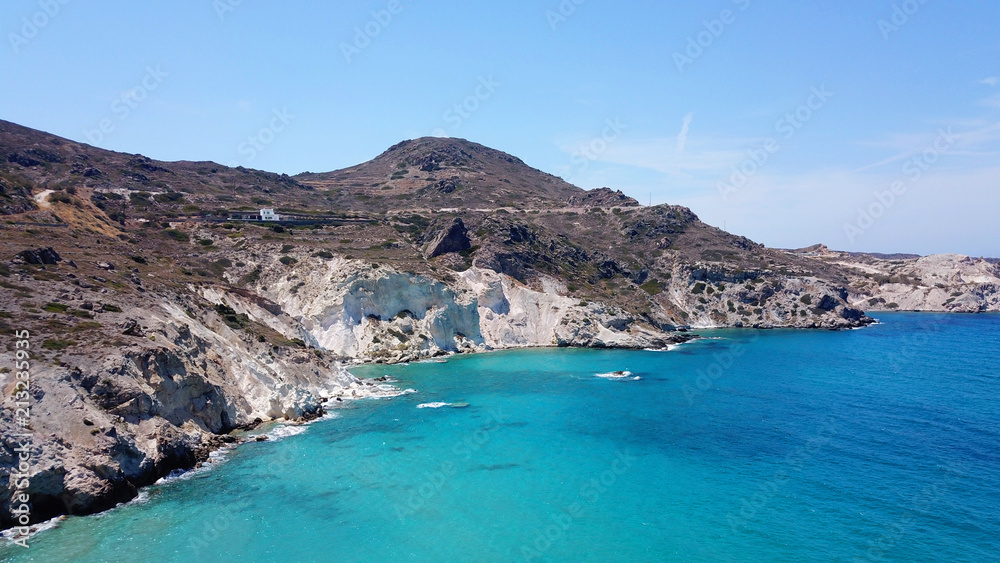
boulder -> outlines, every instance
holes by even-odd
[[[455,177],[438,181],[435,187],[439,192],[447,194],[451,193],[455,191],[460,187],[460,183],[458,177]]]
[[[122,335],[140,337],[144,336],[144,332],[142,327],[138,321],[134,319],[130,319],[121,325],[121,327],[123,330]]]

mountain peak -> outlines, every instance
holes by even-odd
[[[515,156],[462,138],[423,137],[397,143],[372,160],[347,169],[319,174],[305,173],[296,177],[300,182],[328,192],[330,199],[349,210],[361,204],[378,203],[387,208],[536,208],[555,205],[564,206],[573,198],[579,197],[585,191],[555,176],[531,167]]]
[[[425,172],[431,172],[443,168],[454,168],[466,166],[478,161],[497,161],[526,166],[522,160],[507,153],[461,138],[423,137],[416,139],[403,141],[389,148],[374,160],[386,159],[416,167]]]

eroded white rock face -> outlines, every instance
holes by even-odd
[[[669,345],[669,338],[662,332],[637,324],[634,317],[621,309],[594,302],[585,302],[563,295],[567,288],[557,280],[543,275],[541,279],[542,291],[536,291],[508,276],[480,268],[471,268],[461,274],[461,280],[477,294],[481,330],[487,345],[496,348],[547,346],[580,346],[634,348],[663,347]]]
[[[300,353],[298,357],[278,358],[269,354],[265,347],[251,349],[225,325],[208,327],[200,323],[192,323],[183,310],[175,304],[163,303],[162,312],[156,311],[148,321],[154,326],[160,323],[173,338],[161,344],[164,350],[190,362],[209,364],[200,376],[207,378],[207,383],[220,386],[231,397],[239,397],[239,402],[227,406],[232,421],[242,425],[254,419],[296,419],[315,410],[321,401],[334,397],[358,380],[337,364],[322,365],[312,360],[302,361],[307,352]],[[192,398],[179,394],[163,394],[164,405],[159,406],[167,412],[191,408]]]
[[[289,338],[299,338],[311,345],[344,357],[359,359],[383,359],[397,361],[467,350],[486,349],[480,329],[476,298],[471,291],[455,290],[429,278],[400,273],[388,268],[375,268],[362,262],[338,258],[326,260],[303,256],[302,261],[293,268],[272,265],[263,271],[254,289],[270,303],[280,303],[280,310],[259,305],[254,295],[242,295],[221,289],[202,289],[202,295],[215,303],[225,302],[239,313],[244,313]]]
[[[487,345],[494,348],[528,347],[533,346],[552,346],[558,344],[557,330],[561,322],[578,309],[579,300],[559,295],[554,279],[549,286],[556,291],[540,292],[534,291],[510,277],[488,270],[472,268],[460,274],[462,282],[475,294],[478,305],[480,330]]]
[[[509,276],[476,266],[457,274],[447,285],[436,280],[344,258],[322,259],[301,252],[291,266],[272,258],[264,263],[251,291],[203,288],[201,294],[214,303],[224,303],[290,338],[298,338],[316,347],[353,360],[399,362],[464,351],[543,346],[570,346],[644,348],[669,346],[678,335],[664,331],[651,317],[639,319],[624,310],[598,302],[587,302],[568,296],[564,283],[543,274],[533,289]],[[703,290],[696,293],[697,281],[705,272],[678,270],[657,298],[659,310],[652,313],[662,319],[681,315],[694,328],[729,326],[784,326],[840,328],[857,325],[861,311],[848,311],[843,298],[847,292],[816,279],[794,277],[763,282],[748,280],[726,283],[707,281]],[[258,249],[255,256],[275,254]],[[253,263],[255,257],[247,256],[246,263]]]
[[[628,347],[666,346],[666,335],[654,329],[635,327],[635,319],[621,310],[594,303],[585,303],[565,295],[566,287],[556,279],[543,277],[539,292],[508,276],[476,267],[457,274],[450,286],[435,280],[340,258],[326,260],[303,255],[293,267],[266,263],[252,292],[239,292],[218,288],[200,288],[201,295],[212,302],[225,304],[289,338],[299,338],[313,346],[353,359],[399,362],[456,352],[506,348],[565,345]]]

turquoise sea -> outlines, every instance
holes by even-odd
[[[389,375],[420,392],[389,400],[356,402],[294,436],[240,446],[215,468],[147,489],[142,499],[96,517],[75,517],[32,538],[30,549],[0,547],[0,558],[12,561],[239,561],[1000,561],[1000,315],[898,314],[878,315],[883,324],[856,331],[718,331],[669,352],[547,349],[499,352],[404,366],[366,366],[355,371],[363,377]],[[633,376],[615,381],[594,374],[627,369]],[[430,402],[469,403],[469,407],[416,408]]]

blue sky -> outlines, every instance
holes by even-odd
[[[209,160],[286,173],[333,170],[366,161],[402,139],[431,135],[462,137],[517,155],[531,165],[588,188],[606,186],[622,190],[644,202],[688,205],[706,221],[774,247],[796,247],[821,242],[838,249],[999,256],[1000,228],[1000,5],[989,2],[846,0],[831,2],[720,0],[701,2],[550,0],[508,2],[389,0],[348,2],[233,0],[189,0],[99,3],[76,0],[6,0],[0,14],[5,43],[0,50],[0,118],[106,148],[168,160]]]

